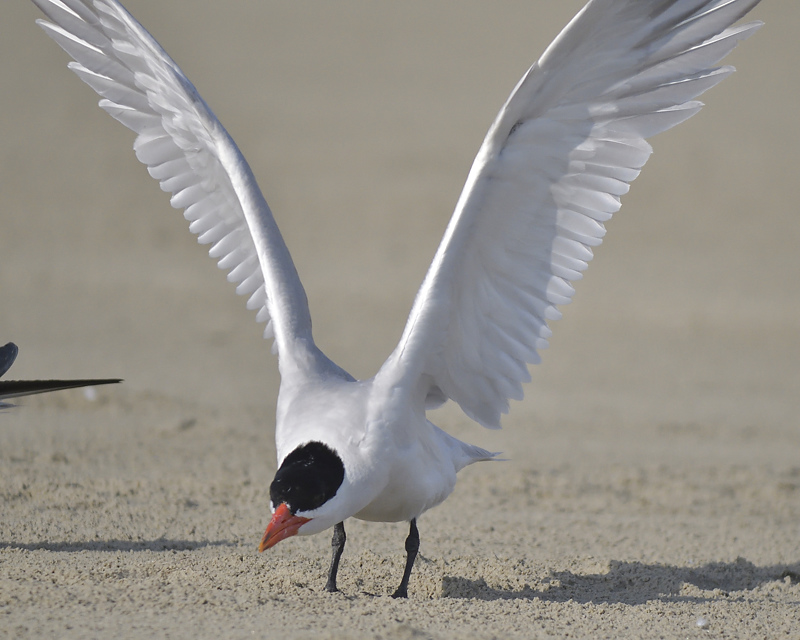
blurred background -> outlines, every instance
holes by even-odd
[[[317,342],[330,357],[357,377],[371,377],[397,342],[415,294],[443,232],[478,147],[497,111],[519,78],[582,5],[581,0],[537,1],[276,2],[260,0],[129,0],[125,4],[184,70],[243,150],[274,212],[310,297]],[[779,438],[797,431],[800,348],[800,231],[794,185],[800,160],[800,122],[797,117],[800,3],[763,2],[750,16],[768,24],[726,60],[740,71],[702,97],[708,107],[688,122],[652,140],[655,153],[608,228],[610,232],[560,322],[523,402],[514,404],[504,435],[484,434],[451,408],[436,419],[466,439],[494,449],[528,447],[529,435],[571,427],[564,448],[680,425],[702,424],[710,429],[753,430]],[[0,33],[0,342],[14,340],[22,350],[9,378],[122,376],[128,396],[153,394],[208,406],[252,409],[270,429],[278,380],[276,363],[254,319],[152,179],[131,153],[133,134],[96,108],[97,96],[66,69],[67,56],[33,24],[40,13],[30,2],[5,2]]]

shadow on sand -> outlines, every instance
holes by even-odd
[[[544,579],[545,587],[538,590],[527,585],[522,590],[506,590],[490,587],[483,579],[473,580],[460,577],[444,577],[442,592],[442,598],[474,598],[482,600],[515,599],[538,599],[557,602],[570,601],[581,603],[617,603],[637,605],[653,600],[699,602],[707,601],[712,597],[680,595],[683,584],[691,584],[704,591],[717,591],[713,598],[730,596],[732,592],[751,590],[765,583],[788,579],[795,584],[800,583],[800,563],[759,567],[746,560],[740,558],[730,563],[711,563],[696,567],[683,567],[612,561],[608,573],[580,575],[568,571],[552,572]]]
[[[236,546],[236,543],[227,540],[209,541],[172,540],[160,538],[153,540],[141,540],[137,541],[121,540],[72,541],[29,543],[0,542],[0,549],[15,549],[31,551],[73,552],[88,551],[124,552],[147,551],[161,552],[166,551],[183,551],[216,546]]]

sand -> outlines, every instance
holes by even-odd
[[[22,351],[8,377],[123,377],[123,385],[30,398],[0,415],[0,636],[20,638],[800,638],[800,259],[795,174],[800,163],[798,2],[766,2],[753,13],[769,25],[729,57],[740,71],[704,97],[708,107],[690,122],[655,139],[655,154],[628,196],[563,318],[522,402],[514,404],[501,432],[486,432],[450,407],[433,419],[460,438],[506,454],[510,461],[467,468],[451,498],[419,519],[422,547],[406,602],[389,599],[402,571],[405,525],[350,522],[338,594],[323,593],[330,534],[287,540],[263,555],[255,549],[268,519],[268,487],[275,469],[273,433],[277,370],[261,329],[131,152],[132,135],[97,108],[94,94],[65,69],[66,56],[34,26],[35,6],[17,0],[4,3],[0,39],[0,342],[14,340]],[[316,3],[129,0],[128,6],[183,67],[242,147],[271,203],[310,296],[318,344],[357,377],[371,376],[394,345],[487,126],[519,76],[581,5],[580,1]]]

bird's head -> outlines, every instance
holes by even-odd
[[[270,487],[270,497],[273,515],[259,546],[259,552],[269,548],[282,540],[297,534],[302,527],[314,519],[320,509],[334,497],[344,481],[345,471],[343,462],[335,451],[321,442],[311,441],[296,448],[285,457]]]

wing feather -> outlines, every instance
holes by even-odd
[[[530,379],[526,364],[536,363],[551,334],[547,322],[561,317],[557,306],[569,303],[575,291],[570,283],[580,278],[605,234],[604,224],[620,207],[620,200],[653,151],[646,139],[693,116],[703,105],[694,99],[732,73],[733,67],[714,67],[741,41],[753,33],[760,23],[732,26],[760,0],[591,0],[524,76],[496,118],[476,158],[450,223],[418,295],[399,345],[380,372],[424,397],[454,399],[471,418],[490,428],[500,427],[500,414],[508,411],[508,400],[522,398],[522,384]]]
[[[33,0],[49,20],[37,21],[44,31],[73,58],[68,67],[101,96],[100,107],[137,134],[133,149],[137,157],[171,197],[171,206],[183,210],[191,232],[197,235],[199,243],[212,244],[209,253],[225,271],[239,294],[249,295],[247,307],[257,311],[258,322],[268,322],[265,337],[275,336],[283,372],[285,360],[336,368],[316,349],[311,336],[311,323],[305,292],[271,213],[240,151],[190,82],[157,42],[116,0]],[[295,357],[298,350],[314,357]]]

